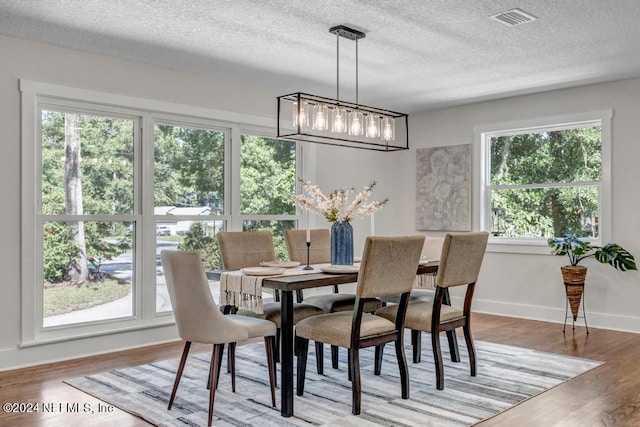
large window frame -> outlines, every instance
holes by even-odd
[[[541,117],[482,125],[474,127],[475,188],[473,205],[475,213],[474,218],[474,228],[488,231],[492,230],[491,193],[490,142],[491,138],[497,135],[505,135],[550,130],[572,129],[577,127],[599,125],[601,129],[601,140],[602,160],[601,167],[602,175],[601,180],[597,184],[599,191],[599,237],[591,240],[597,245],[611,237],[611,124],[613,113],[611,109],[547,117]],[[515,238],[495,236],[489,237],[488,251],[494,252],[548,254],[549,250],[545,238]]]
[[[22,194],[21,297],[21,348],[73,339],[165,326],[174,323],[173,312],[167,311],[156,312],[155,248],[156,242],[156,221],[159,217],[154,214],[154,123],[201,126],[224,131],[226,135],[225,144],[224,186],[226,209],[223,215],[216,216],[215,221],[224,221],[226,230],[241,231],[244,219],[294,220],[300,225],[303,218],[298,209],[294,215],[239,215],[240,136],[243,132],[256,134],[275,139],[275,130],[269,118],[114,94],[31,81],[20,80],[22,103],[21,110],[22,158]],[[40,112],[43,106],[97,114],[113,114],[135,119],[137,137],[134,149],[134,211],[129,215],[109,216],[109,220],[126,220],[136,224],[134,277],[136,286],[133,295],[133,315],[128,317],[42,328],[42,268],[43,256],[41,230],[45,218],[40,212],[40,182],[39,173],[41,169],[40,142]],[[304,159],[302,144],[296,145],[296,163],[297,175],[303,175]],[[101,215],[90,219],[107,220]]]

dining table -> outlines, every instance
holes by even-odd
[[[293,313],[294,293],[307,289],[352,283],[357,282],[358,272],[338,273],[315,272],[310,274],[290,275],[265,277],[262,282],[262,287],[276,290],[280,292],[281,314],[281,341],[280,345],[281,351],[280,357],[281,363],[281,416],[286,417],[294,416],[294,328]],[[418,265],[417,275],[428,274],[434,274],[438,272],[439,261],[429,261]]]

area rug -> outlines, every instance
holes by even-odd
[[[324,375],[316,374],[314,347],[310,345],[304,397],[294,396],[295,417],[284,418],[279,415],[280,389],[276,390],[278,408],[271,408],[268,377],[263,343],[254,343],[237,347],[237,392],[231,393],[230,377],[223,369],[215,399],[214,426],[468,426],[493,416],[551,388],[599,366],[601,362],[486,342],[476,341],[477,359],[477,377],[471,377],[464,340],[459,340],[461,363],[451,362],[444,337],[442,344],[445,365],[445,390],[436,390],[433,358],[429,341],[423,343],[422,363],[411,364],[409,345],[407,351],[410,374],[410,400],[400,399],[400,384],[393,346],[387,346],[384,357],[382,375],[373,376],[373,349],[361,350],[362,411],[360,416],[351,415],[351,388],[346,369],[346,350],[341,349],[339,370],[331,368],[330,353],[326,348]],[[188,359],[172,410],[166,409],[179,359],[121,369],[70,379],[65,382],[93,396],[158,426],[206,426],[208,406],[208,391],[206,387],[210,354],[195,354]]]

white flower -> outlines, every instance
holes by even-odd
[[[305,181],[301,178],[297,178],[302,184],[304,190],[303,194],[296,195],[296,204],[304,209],[317,214],[323,215],[328,221],[333,222],[339,221],[348,222],[352,219],[363,217],[369,215],[378,210],[390,200],[387,198],[381,201],[375,201],[367,203],[376,184],[375,180],[371,185],[365,187],[362,192],[358,193],[352,201],[349,201],[349,196],[354,192],[354,188],[346,190],[335,190],[327,196],[318,187],[309,181]]]

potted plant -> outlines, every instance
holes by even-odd
[[[552,254],[560,256],[568,255],[570,265],[562,266],[561,270],[568,300],[570,305],[574,321],[577,319],[578,310],[581,300],[587,271],[587,267],[578,264],[584,259],[593,257],[601,263],[608,264],[620,271],[637,270],[635,262],[634,256],[616,243],[609,243],[602,246],[593,245],[590,241],[583,240],[572,234],[567,234],[563,237],[554,237],[548,239],[548,246],[552,248]]]

